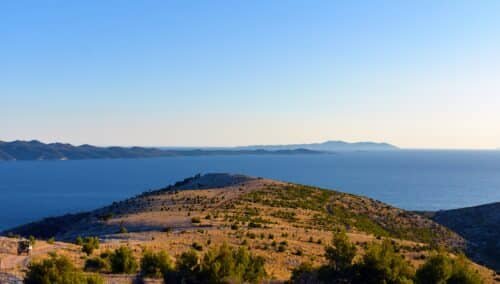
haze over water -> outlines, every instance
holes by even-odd
[[[197,173],[220,172],[240,173],[318,186],[371,197],[405,209],[414,210],[434,210],[456,208],[500,201],[500,151],[414,151],[407,150],[390,152],[356,152],[325,155],[269,156],[225,156],[137,159],[0,162],[0,230],[44,217],[93,209],[134,195],[146,190],[159,188]]]

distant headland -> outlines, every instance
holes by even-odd
[[[44,143],[37,140],[25,141],[16,140],[11,142],[0,141],[0,160],[67,160],[90,159],[136,158],[188,156],[231,155],[285,155],[308,154],[326,154],[331,152],[346,151],[363,151],[386,150],[394,150],[399,148],[389,144],[368,142],[350,143],[339,141],[328,141],[323,143],[307,144],[256,146],[235,147],[227,148],[179,148],[157,147],[100,147],[86,144],[78,146],[65,143]]]

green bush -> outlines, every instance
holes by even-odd
[[[120,234],[124,234],[128,233],[128,231],[126,227],[124,225],[120,225],[119,232]]]
[[[329,265],[332,269],[336,271],[340,271],[351,267],[354,258],[356,254],[356,248],[354,244],[350,243],[346,234],[345,231],[340,231],[337,233],[335,233],[332,242],[332,246],[327,246],[325,249],[325,255]]]
[[[36,238],[34,236],[30,235],[29,237],[29,241],[32,246],[34,246],[36,242]]]
[[[292,270],[291,281],[293,283],[318,283],[319,281],[317,278],[317,269],[313,267],[311,263],[307,262],[303,262],[305,263],[302,263],[297,267]]]
[[[133,255],[132,251],[126,246],[122,246],[114,251],[109,256],[111,267],[112,273],[125,273],[129,274],[137,272],[137,264],[136,260]]]
[[[382,283],[395,283],[393,284],[411,283],[414,275],[413,267],[400,255],[396,253],[393,245],[390,240],[385,240],[380,244],[374,243],[369,246],[365,254],[361,263],[357,264],[357,269],[358,273],[357,278],[359,283],[375,284]]]
[[[203,246],[200,244],[196,242],[193,242],[192,244],[192,248],[198,251],[202,251],[203,250]]]
[[[32,263],[28,266],[28,270],[24,282],[27,284],[50,284],[54,283],[61,284],[71,284],[75,283],[88,284],[99,284],[103,283],[102,278],[97,275],[87,275],[75,268],[71,261],[66,256],[58,256],[54,254],[50,256],[50,258],[38,262]]]
[[[245,247],[233,248],[225,243],[219,247],[213,248],[206,252],[201,260],[195,251],[184,252],[179,258],[177,264],[177,274],[167,273],[164,278],[167,283],[174,282],[173,277],[177,277],[176,281],[187,283],[197,282],[206,283],[257,283],[263,279],[267,275],[264,269],[264,258],[252,255]]]
[[[483,283],[483,281],[478,273],[471,268],[468,260],[464,256],[460,256],[455,259],[453,259],[444,253],[438,253],[438,254],[431,256],[417,271],[415,279],[417,284],[431,284],[435,283],[450,284],[478,284]]]
[[[183,253],[177,258],[176,267],[176,271],[172,272],[168,272],[164,273],[164,283],[197,283],[201,273],[200,268],[199,262],[200,262],[197,252],[193,250],[190,250]]]
[[[97,237],[87,237],[83,240],[82,247],[82,251],[88,255],[90,255],[92,254],[94,250],[99,248],[99,238]]]
[[[446,280],[450,277],[452,273],[453,265],[451,259],[447,256],[443,254],[438,254],[431,257],[417,270],[416,277],[416,282],[421,284],[430,283],[446,283]]]
[[[141,262],[141,274],[146,277],[152,277],[157,278],[161,277],[169,272],[174,270],[174,265],[171,259],[168,254],[164,251],[160,251],[156,253],[151,251],[146,251],[143,255]]]
[[[403,257],[395,252],[393,244],[387,240],[380,244],[374,243],[370,245],[362,259],[356,263],[352,263],[356,253],[356,247],[349,241],[345,232],[341,231],[334,235],[332,245],[325,248],[327,264],[317,268],[313,268],[310,264],[303,264],[293,271],[291,281],[294,283],[352,283],[375,284],[394,284],[413,283],[414,272],[409,263],[405,261]]]
[[[75,240],[75,244],[78,245],[83,245],[83,240],[81,236],[78,236]]]
[[[266,275],[264,268],[264,259],[261,257],[253,256],[244,246],[237,249],[231,247],[225,243],[219,247],[211,249],[205,254],[201,263],[201,269],[202,273],[209,282],[214,283],[219,283],[236,282],[240,283],[245,282],[257,283],[258,281],[263,279]]]
[[[85,261],[84,270],[88,272],[100,272],[100,273],[104,272],[108,272],[110,271],[110,267],[109,258],[95,257],[94,258],[90,258]]]

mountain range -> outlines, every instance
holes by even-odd
[[[327,141],[321,143],[299,144],[273,145],[256,145],[248,146],[236,147],[236,149],[245,150],[281,150],[286,149],[290,150],[295,149],[305,149],[317,151],[339,152],[342,151],[380,151],[395,150],[400,149],[393,145],[387,143],[365,142],[357,142],[351,143],[343,141]]]
[[[396,147],[385,143],[376,143],[370,142],[350,143],[339,141],[328,141],[324,143],[284,145],[266,146],[252,146],[228,148],[172,148],[150,147],[100,147],[86,144],[78,146],[65,143],[43,143],[37,140],[27,141],[18,141],[6,142],[0,141],[0,160],[63,160],[86,159],[135,158],[186,156],[227,155],[242,155],[246,154],[257,155],[281,155],[304,154],[323,154],[327,152],[342,151],[358,151],[391,150],[397,149]]]

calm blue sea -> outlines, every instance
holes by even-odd
[[[197,173],[218,172],[240,173],[330,188],[371,197],[405,209],[418,210],[430,210],[447,209],[500,201],[500,151],[408,151],[387,152],[359,152],[324,155],[277,156],[226,156],[137,159],[60,161],[32,161],[0,162],[0,230],[48,216],[92,209],[120,199],[126,198],[146,190],[161,187]]]

